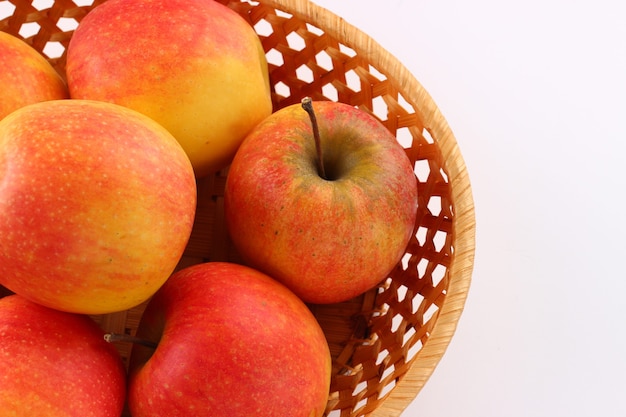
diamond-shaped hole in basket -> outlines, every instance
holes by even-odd
[[[4,1],[0,1],[0,20],[2,20],[11,16],[12,16],[16,8],[16,6],[6,0],[2,0]]]
[[[51,41],[47,42],[43,49],[43,53],[47,56],[52,59],[61,57],[63,54],[65,50],[64,46],[59,42],[55,41]]]
[[[386,358],[389,356],[389,351],[386,349],[383,350],[378,353],[378,354],[376,362],[376,365],[380,365],[384,360]]]
[[[403,322],[404,318],[401,313],[396,313],[392,319],[392,321],[391,332],[394,333],[400,328]]]
[[[296,74],[298,79],[305,82],[310,83],[314,82],[314,78],[313,71],[306,65],[304,64],[302,65],[296,69]]]
[[[417,267],[418,277],[421,279],[425,277],[426,271],[429,263],[427,259],[423,258],[421,258],[417,265]]]
[[[384,81],[387,80],[387,77],[372,65],[369,65],[369,70],[368,72],[375,78],[380,81]]]
[[[419,226],[415,234],[417,240],[421,247],[425,245],[428,229],[426,227],[420,226]]]
[[[412,307],[411,314],[416,314],[425,298],[420,294],[415,294],[412,300],[411,301]]]
[[[324,96],[325,97],[332,101],[338,101],[338,92],[336,88],[331,84],[329,83],[330,84],[325,84],[322,88],[322,92]]]
[[[33,0],[32,5],[36,10],[41,11],[47,9],[49,9],[54,4],[54,0]]]
[[[399,93],[397,100],[398,103],[407,113],[411,114],[415,114],[415,110],[413,106],[400,94]]]
[[[380,381],[383,381],[395,372],[395,368],[394,364],[390,364],[383,372],[380,378]]]
[[[356,396],[363,393],[367,390],[367,382],[365,381],[360,381],[355,387],[352,393],[353,396]]]
[[[444,169],[442,168],[441,167],[439,173],[440,171],[441,176],[445,182],[449,182],[448,177]]]
[[[291,90],[289,86],[280,80],[279,82],[274,85],[274,89],[276,93],[277,94],[283,97],[289,97],[291,94]]]
[[[402,147],[406,149],[410,149],[412,145],[413,141],[413,136],[408,127],[402,127],[402,128],[398,128],[396,132],[396,138]]]
[[[331,71],[333,68],[333,64],[332,57],[325,51],[319,51],[315,56],[315,60],[318,66],[323,69],[327,71]]]
[[[433,216],[437,216],[441,213],[442,207],[442,200],[440,196],[431,196],[428,202],[427,207],[429,211]]]
[[[324,34],[324,31],[310,23],[306,23],[306,27],[308,32],[315,35],[320,36]]]
[[[437,305],[433,303],[426,310],[423,315],[424,319],[424,323],[426,323],[437,313],[439,309]]]
[[[274,30],[273,31],[273,27],[267,20],[263,19],[261,19],[253,25],[255,32],[260,36],[268,36],[272,34]]]
[[[350,69],[345,73],[346,83],[348,87],[349,88],[356,93],[360,92],[361,90],[361,79],[358,75],[356,71],[352,69]]]
[[[408,269],[409,263],[412,257],[412,254],[410,253],[405,253],[401,259],[401,263],[402,269],[406,271]],[[401,286],[402,289],[402,287],[406,288],[407,287]]]
[[[414,164],[414,171],[417,177],[418,181],[422,183],[426,183],[430,175],[430,165],[428,161],[424,159],[422,160],[417,160]]]
[[[306,47],[306,43],[302,36],[295,32],[290,32],[286,37],[287,42],[289,47],[294,50],[297,51],[301,51]]]
[[[441,251],[445,245],[447,236],[447,233],[443,231],[439,230],[435,233],[435,234],[433,238],[433,242],[435,249],[437,252],[441,252]]]
[[[410,361],[413,360],[417,353],[422,349],[423,345],[422,341],[420,339],[416,339],[414,343],[408,350],[406,356],[406,361]],[[414,339],[416,337],[416,333],[411,336],[411,339]]]
[[[389,115],[388,111],[389,111],[388,107],[383,97],[377,96],[372,99],[372,112],[382,121],[386,121]]]
[[[21,25],[18,34],[22,37],[26,39],[35,35],[40,31],[41,27],[37,22],[29,22]]]
[[[410,327],[410,328],[406,330],[403,336],[403,344],[402,342],[403,347],[407,345],[407,344],[416,332],[415,328],[414,327]]]
[[[431,274],[431,277],[433,284],[434,287],[438,286],[441,281],[445,276],[447,270],[445,266],[439,264],[437,265],[436,265]]]
[[[339,44],[339,49],[341,53],[351,58],[356,56],[357,55],[355,50],[343,44]]]
[[[57,27],[63,31],[65,32],[69,32],[75,30],[78,26],[78,22],[76,19],[72,18],[65,17],[61,17],[57,22]]]
[[[397,298],[398,302],[402,302],[406,297],[408,290],[407,286],[403,284],[398,287],[397,292]],[[403,258],[403,263],[405,258],[407,258],[407,263],[411,256],[410,254],[406,254]]]
[[[429,144],[433,144],[434,142],[434,140],[432,136],[428,130],[426,129],[424,129],[422,133],[422,135],[425,141]]]
[[[278,67],[284,65],[284,59],[282,53],[280,53],[277,49],[273,48],[266,53],[266,59],[268,63],[269,64],[274,65]]]
[[[291,19],[293,16],[292,14],[285,11],[283,10],[277,9],[275,10],[276,16],[282,17],[287,19]]]

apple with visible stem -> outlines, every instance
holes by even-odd
[[[330,351],[324,334],[312,313],[298,297],[277,281],[258,271],[238,264],[219,262],[210,262],[187,267],[175,273],[155,295],[146,307],[137,331],[137,337],[141,340],[156,342],[156,349],[145,346],[150,343],[134,344],[129,364],[128,406],[133,417],[176,417],[206,415],[213,417],[251,416],[278,417],[322,417],[328,401],[331,367]]]
[[[0,299],[0,407],[2,416],[91,417],[120,417],[126,399],[126,371],[117,350],[103,339],[104,333],[90,317],[53,310],[30,301],[18,295],[11,295]]]
[[[225,190],[225,217],[230,237],[245,263],[268,274],[283,283],[305,301],[311,303],[330,303],[348,300],[374,287],[389,274],[402,257],[414,229],[417,207],[417,180],[411,164],[404,150],[393,135],[372,115],[347,104],[322,101],[314,103],[307,97],[301,105],[295,104],[279,110],[259,124],[242,143],[229,170]]]
[[[169,132],[145,115],[112,103],[71,99],[50,101],[32,104],[15,111],[0,121],[0,284],[32,301],[64,311],[88,314],[102,314],[129,309],[148,299],[171,275],[184,251],[192,229],[196,207],[196,180],[189,160],[180,145]]]
[[[248,22],[228,7],[215,1],[199,0],[110,0],[94,8],[79,24],[68,46],[66,71],[71,98],[93,99],[116,103],[144,113],[168,129],[179,141],[189,156],[197,176],[202,177],[227,166],[245,135],[259,122],[269,115],[272,110],[267,61],[259,38]]]
[[[0,92],[0,120],[13,111],[30,104],[48,100],[65,99],[70,96],[65,82],[48,61],[36,50],[22,40],[5,32],[0,32],[0,84],[2,88]]]

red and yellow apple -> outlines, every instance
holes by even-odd
[[[16,110],[0,122],[0,284],[29,299],[52,308],[76,313],[101,314],[128,309],[148,299],[165,282],[176,266],[190,237],[196,206],[196,182],[190,162],[178,142],[160,125],[138,112],[110,103],[71,99],[41,102]]]
[[[247,264],[266,273],[283,283],[305,301],[312,303],[328,303],[344,301],[371,289],[387,276],[403,255],[414,228],[417,205],[417,182],[413,168],[404,150],[389,131],[370,114],[346,104],[330,102],[314,102],[314,114],[319,129],[319,146],[316,146],[313,124],[307,112],[299,105],[292,105],[276,112],[258,125],[242,143],[229,170],[225,191],[225,218],[231,239]]]
[[[229,164],[244,136],[272,111],[267,63],[260,40],[249,23],[234,11],[216,1],[198,0],[110,0],[93,9],[80,23],[69,44],[67,54],[67,78],[71,98],[92,99],[116,103],[136,110],[149,116],[169,130],[179,141],[189,156],[197,176],[201,177],[225,167]]]
[[[128,404],[133,417],[176,417],[204,415],[215,417],[250,416],[279,417],[322,417],[328,400],[331,366],[331,357],[325,336],[315,318],[303,302],[284,286],[266,275],[245,266],[229,263],[211,262],[188,267],[175,273],[150,301],[142,317],[137,334],[140,339],[158,342],[156,350],[137,344],[133,346],[129,368]]]
[[[119,417],[123,410],[126,394],[126,372],[118,351],[103,339],[103,331],[87,316],[62,312],[33,303],[18,295],[11,295],[0,299],[0,406],[2,416],[90,417]]]
[[[26,105],[49,100],[69,98],[66,84],[48,61],[37,51],[21,39],[4,32],[0,32],[0,87],[0,120],[13,111]]]

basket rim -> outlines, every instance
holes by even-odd
[[[445,352],[455,332],[468,295],[473,269],[475,250],[475,215],[473,197],[468,172],[457,142],[446,120],[430,95],[412,73],[392,54],[382,47],[379,43],[343,18],[309,0],[264,0],[263,3],[281,10],[286,9],[296,17],[308,22],[312,21],[322,30],[352,49],[358,54],[367,58],[370,63],[387,76],[389,81],[398,89],[409,102],[421,104],[419,111],[426,129],[436,133],[434,137],[446,161],[447,172],[452,189],[452,196],[455,212],[453,219],[454,227],[454,254],[449,270],[450,280],[445,302],[439,310],[437,320],[427,341],[418,353],[410,368],[385,399],[369,416],[374,417],[398,417],[416,397],[432,374]]]

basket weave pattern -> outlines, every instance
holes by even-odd
[[[305,96],[348,103],[374,114],[396,136],[414,165],[418,183],[419,208],[413,236],[401,261],[386,280],[369,292],[344,303],[309,306],[325,331],[333,358],[333,375],[327,410],[327,416],[398,416],[421,389],[442,357],[455,330],[469,289],[474,255],[474,209],[468,176],[456,142],[440,112],[422,87],[402,65],[370,38],[337,16],[305,0],[237,1],[218,0],[241,14],[255,29],[261,39],[268,58],[275,110],[300,101]],[[0,29],[22,38],[45,56],[63,76],[65,67],[65,52],[75,26],[93,8],[104,1],[55,0],[51,5],[35,6],[40,2],[9,0],[8,4],[16,8],[7,15],[0,15]],[[239,258],[227,235],[223,219],[223,194],[227,169],[199,181],[197,214],[193,232],[179,268],[201,262],[223,260],[238,262]],[[146,303],[128,311],[93,317],[107,331],[134,334]],[[124,360],[128,358],[131,345],[117,343]]]

